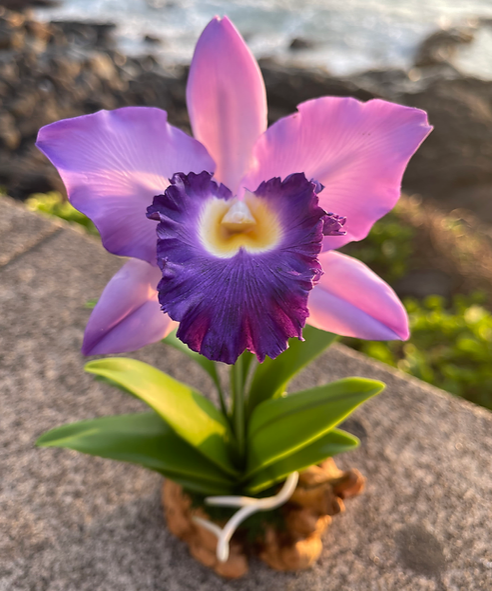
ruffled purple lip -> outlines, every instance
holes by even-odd
[[[233,364],[245,349],[255,353],[261,363],[267,356],[274,358],[286,349],[290,337],[302,338],[302,329],[308,315],[307,301],[310,290],[323,272],[317,258],[324,234],[340,235],[343,219],[325,213],[318,205],[317,184],[307,180],[303,173],[292,174],[282,181],[278,177],[263,182],[253,194],[258,203],[273,213],[280,228],[279,239],[259,253],[241,246],[232,256],[218,256],[205,246],[199,235],[204,209],[213,199],[228,202],[233,196],[227,188],[213,181],[210,173],[175,174],[164,194],[156,197],[146,216],[158,222],[157,260],[162,271],[162,279],[158,284],[159,301],[164,312],[180,323],[177,336],[192,349],[212,360]]]

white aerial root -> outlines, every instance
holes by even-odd
[[[278,494],[274,496],[260,499],[240,496],[215,496],[206,498],[205,503],[209,505],[235,507],[241,507],[222,528],[208,520],[193,516],[195,522],[216,535],[218,539],[216,554],[219,561],[223,562],[227,561],[229,554],[229,542],[238,526],[248,517],[255,512],[275,509],[289,500],[295,490],[299,477],[299,472],[293,472],[287,479]]]

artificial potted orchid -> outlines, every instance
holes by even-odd
[[[107,285],[89,319],[81,351],[87,355],[124,353],[161,340],[191,357],[210,375],[217,390],[219,408],[199,392],[142,362],[122,357],[96,359],[86,364],[86,370],[142,399],[152,409],[147,413],[99,418],[56,428],[40,437],[39,445],[65,447],[104,457],[137,463],[165,475],[164,502],[170,529],[187,541],[194,556],[227,577],[245,573],[247,544],[276,569],[308,567],[321,551],[320,535],[345,498],[360,491],[363,480],[356,471],[339,472],[330,458],[359,444],[356,438],[336,427],[351,411],[384,388],[378,381],[350,378],[300,392],[285,394],[290,380],[331,344],[337,334],[375,340],[407,339],[408,325],[405,310],[392,289],[363,264],[334,250],[350,241],[365,238],[373,223],[393,207],[399,196],[402,175],[409,159],[430,130],[424,112],[375,99],[364,104],[350,98],[323,97],[300,104],[297,112],[267,128],[266,92],[258,64],[228,18],[213,18],[198,41],[189,74],[187,100],[194,139],[169,124],[164,110],[132,107],[57,122],[40,129],[37,145],[59,170],[72,204],[95,223],[108,252],[130,258]],[[216,363],[229,365],[229,388],[223,386]]]

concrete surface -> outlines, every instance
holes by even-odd
[[[65,450],[33,448],[34,441],[43,431],[66,422],[108,414],[129,412],[141,408],[139,402],[117,390],[94,382],[82,369],[84,361],[79,352],[84,327],[90,312],[83,303],[99,294],[106,282],[122,263],[102,249],[98,242],[68,227],[27,212],[7,199],[0,199],[0,591],[191,591],[252,590],[321,591],[465,591],[492,590],[492,414],[402,375],[392,372],[341,346],[335,346],[297,382],[305,387],[351,374],[381,379],[388,384],[386,392],[359,410],[345,427],[362,438],[362,448],[340,458],[340,465],[358,467],[368,478],[367,491],[360,497],[347,502],[347,513],[336,517],[325,538],[325,549],[319,562],[312,570],[296,574],[275,573],[259,562],[253,562],[249,574],[241,581],[225,582],[190,558],[186,546],[169,534],[164,525],[159,500],[161,477],[142,469]],[[205,376],[178,353],[155,344],[133,355],[205,390],[211,387]]]

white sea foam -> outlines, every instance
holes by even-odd
[[[483,17],[492,18],[492,0],[352,0],[351,0],[65,0],[59,8],[38,10],[37,14],[40,19],[89,19],[113,21],[118,24],[118,40],[122,49],[131,55],[150,51],[168,62],[189,62],[197,37],[210,18],[216,14],[229,16],[245,37],[257,57],[274,56],[282,60],[325,67],[334,74],[342,75],[370,68],[410,67],[418,43],[438,27],[466,23],[471,19]],[[471,49],[465,49],[460,64],[477,75],[492,79],[492,29],[483,29]],[[290,42],[297,36],[311,41],[316,45],[313,49],[294,52],[289,51]],[[144,45],[142,38],[147,34],[163,38],[164,44],[158,47]]]

